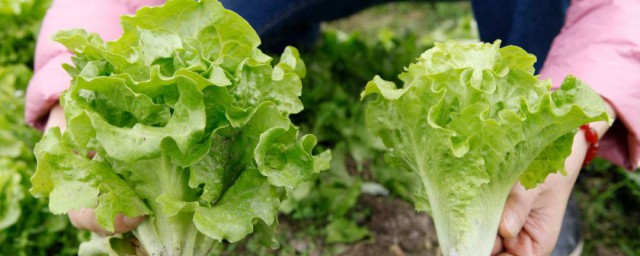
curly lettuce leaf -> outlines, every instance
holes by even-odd
[[[113,231],[115,216],[120,213],[130,216],[148,215],[150,211],[144,203],[121,177],[111,171],[108,165],[98,160],[92,160],[74,153],[72,148],[65,145],[64,139],[60,137],[60,131],[56,128],[49,131],[37,145],[35,149],[38,162],[38,168],[31,180],[34,187],[31,192],[35,197],[44,196],[50,197],[49,209],[56,215],[83,208],[95,208],[98,221],[106,230]]]
[[[35,152],[39,162],[36,174],[32,178],[34,196],[50,197],[50,208],[55,214],[81,208],[95,208],[99,222],[107,231],[114,231],[113,218],[120,213],[130,217],[148,215],[143,224],[133,232],[148,255],[208,255],[216,243],[225,241],[236,242],[256,230],[272,236],[278,208],[284,197],[284,190],[315,178],[314,174],[328,168],[329,151],[316,155],[312,153],[316,140],[311,134],[298,138],[298,129],[290,122],[289,115],[303,110],[299,99],[305,67],[295,48],[287,48],[276,65],[271,64],[272,59],[258,50],[259,38],[246,21],[214,0],[172,0],[159,7],[144,7],[134,16],[122,17],[123,36],[114,42],[104,42],[98,35],[79,30],[59,32],[54,38],[75,54],[74,65],[64,66],[73,79],[71,86],[61,99],[67,122],[67,131],[50,130],[37,147]],[[85,246],[92,251],[117,251],[114,240],[108,243],[99,242]],[[98,245],[113,247],[100,249]],[[95,152],[94,158],[85,157]]]
[[[220,240],[224,239],[230,242],[236,242],[253,232],[254,224],[261,221],[270,226],[274,224],[277,220],[277,210],[280,204],[280,198],[283,194],[283,190],[269,184],[264,177],[259,174],[256,169],[250,169],[243,172],[229,189],[227,193],[220,198],[216,205],[210,208],[201,207],[197,209],[194,216],[194,221],[197,228],[213,239]]]
[[[568,77],[557,91],[550,92],[551,81],[541,81],[532,73],[535,57],[516,47],[511,46],[500,48],[500,41],[493,44],[476,44],[442,43],[427,51],[399,77],[405,85],[398,89],[395,84],[376,77],[365,88],[362,97],[373,94],[379,95],[369,106],[366,113],[367,125],[372,132],[382,139],[388,149],[387,158],[388,164],[415,172],[421,179],[425,190],[417,192],[417,209],[430,210],[435,220],[440,241],[445,255],[462,255],[489,254],[493,241],[485,238],[494,236],[506,197],[512,186],[518,181],[529,189],[543,182],[547,175],[559,171],[564,173],[564,159],[570,154],[573,136],[580,125],[593,121],[608,120],[602,99],[586,85],[572,77]]]

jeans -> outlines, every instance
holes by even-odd
[[[287,45],[293,45],[303,49],[312,45],[315,41],[319,33],[320,26],[320,22],[342,18],[379,3],[390,2],[382,0],[269,0],[221,0],[220,2],[228,9],[233,10],[247,20],[254,28],[260,36],[262,40],[262,48],[269,51],[279,52]]]
[[[263,49],[279,52],[287,45],[292,45],[305,48],[313,44],[317,38],[319,32],[320,22],[342,18],[373,5],[388,2],[395,2],[392,0],[221,0],[223,5],[244,17],[256,30],[263,40]],[[472,4],[481,40],[487,42],[492,42],[498,39],[502,40],[504,45],[516,45],[537,56],[536,70],[539,70],[544,61],[553,40],[560,30],[563,24],[566,11],[570,0],[473,0]],[[437,0],[421,0],[425,1],[439,1]]]
[[[482,41],[491,42],[497,39],[503,40],[504,45],[516,45],[537,56],[538,60],[535,65],[536,70],[540,70],[549,51],[552,41],[560,31],[564,22],[565,14],[569,5],[569,0],[473,0],[472,3],[475,16],[478,26],[480,37]]]

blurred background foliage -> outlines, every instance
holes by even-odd
[[[47,209],[47,200],[33,198],[28,191],[31,186],[29,179],[34,173],[36,162],[32,151],[35,144],[41,137],[41,133],[25,124],[24,119],[24,97],[27,84],[32,74],[32,70],[35,42],[41,21],[50,3],[50,0],[1,0],[0,5],[0,171],[0,255],[12,256],[65,255],[76,255],[79,242],[83,235],[72,227],[66,216],[54,216]]]

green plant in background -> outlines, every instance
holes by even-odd
[[[30,150],[38,137],[38,133],[34,130],[26,126],[22,118],[24,107],[23,103],[24,87],[27,83],[31,75],[30,70],[23,66],[10,66],[1,68],[0,69],[0,108],[0,153],[2,168],[1,179],[0,181],[2,201],[0,225],[0,229],[6,228],[16,223],[22,212],[20,205],[24,197],[24,192],[21,186],[22,182],[22,175],[29,173],[28,168],[33,166],[33,155]]]
[[[35,40],[42,19],[50,3],[50,0],[25,0],[23,1],[0,1],[0,51],[0,245],[0,255],[12,256],[51,255],[77,255],[77,245],[84,237],[85,232],[80,232],[71,226],[66,216],[57,216],[50,213],[47,208],[47,201],[33,198],[27,191],[31,184],[29,180],[35,170],[35,158],[31,150],[42,135],[24,123],[24,93],[32,72],[28,67],[33,63]]]
[[[99,224],[108,231],[114,231],[114,218],[120,213],[130,217],[147,215],[144,222],[132,232],[139,242],[140,248],[134,248],[125,236],[123,241],[119,237],[97,238],[81,246],[80,254],[90,255],[100,253],[123,254],[141,249],[150,255],[209,255],[216,245],[224,241],[235,243],[254,231],[264,234],[268,245],[277,223],[277,214],[285,189],[295,189],[299,183],[314,179],[320,171],[329,168],[330,152],[325,151],[317,155],[311,154],[317,139],[312,135],[299,136],[298,130],[289,119],[289,115],[300,112],[304,107],[298,98],[302,89],[301,79],[305,74],[305,66],[295,48],[286,48],[275,67],[271,65],[272,59],[257,48],[261,41],[256,33],[246,21],[214,0],[171,0],[161,6],[141,8],[134,16],[122,16],[124,34],[116,41],[104,43],[98,35],[79,30],[58,32],[55,38],[75,54],[73,58],[74,66],[64,66],[73,78],[71,86],[61,99],[68,127],[63,134],[57,129],[49,130],[35,148],[38,163],[31,192],[38,197],[50,197],[50,212],[61,214],[82,208],[95,208]],[[90,151],[96,153],[92,159],[87,157]]]
[[[352,17],[327,24],[326,27],[343,31],[349,34],[358,33],[363,40],[372,43],[376,41],[385,42],[386,35],[402,36],[411,34],[418,37],[420,44],[431,44],[435,42],[449,40],[472,42],[478,42],[478,33],[471,8],[470,1],[455,1],[406,1],[390,3],[373,7],[362,11]],[[392,43],[386,45],[392,47]]]
[[[363,190],[368,192],[387,194],[389,190],[395,194],[407,199],[412,197],[412,193],[406,193],[407,189],[417,184],[412,174],[407,172],[390,176],[383,170],[387,167],[382,164],[383,145],[366,130],[364,119],[364,106],[358,100],[359,86],[369,77],[377,72],[388,74],[397,73],[418,54],[429,46],[418,42],[417,36],[409,35],[400,40],[386,30],[384,40],[367,41],[357,34],[350,35],[337,31],[325,31],[320,44],[308,53],[303,53],[301,57],[310,60],[306,82],[308,93],[303,94],[302,101],[305,106],[315,106],[306,109],[293,117],[303,130],[316,134],[321,145],[332,148],[333,158],[330,171],[321,174],[319,180],[305,185],[292,193],[291,199],[283,210],[295,219],[317,219],[328,221],[325,235],[327,242],[355,242],[369,235],[366,229],[357,226],[355,220],[360,213],[354,213],[353,209]],[[380,63],[378,56],[386,56],[386,63]],[[363,65],[371,68],[362,69]]]
[[[532,188],[543,182],[548,174],[564,169],[564,160],[571,152],[572,141],[577,127],[585,123],[608,119],[601,98],[586,85],[572,77],[566,78],[559,90],[550,93],[551,81],[539,81],[533,74],[533,64],[536,58],[518,47],[510,46],[499,48],[500,44],[465,44],[450,42],[437,45],[424,53],[399,76],[403,83],[402,88],[377,76],[367,85],[361,97],[376,94],[378,98],[369,104],[366,114],[367,127],[389,148],[386,154],[387,163],[401,170],[409,170],[418,175],[424,187],[416,192],[416,208],[429,213],[434,219],[441,249],[445,255],[489,255],[495,240],[486,238],[495,236],[506,198],[514,184],[519,181],[526,188]]]
[[[638,205],[640,205],[640,175],[638,171],[630,172],[614,165],[604,159],[596,159],[584,169],[578,179],[574,195],[582,210],[583,227],[585,242],[584,255],[640,255],[640,241],[636,238],[640,231],[640,225],[634,225],[640,221],[640,211]]]
[[[17,255],[23,256],[40,255],[77,255],[77,245],[81,239],[82,234],[72,227],[65,216],[54,216],[47,209],[47,201],[42,199],[35,199],[28,193],[28,189],[31,185],[29,181],[35,170],[35,158],[32,152],[32,148],[41,135],[39,131],[27,126],[23,121],[24,103],[24,91],[32,72],[22,65],[0,67],[0,245],[0,255],[12,256]]]
[[[28,66],[33,66],[33,61],[35,42],[40,26],[40,24],[52,0],[0,0],[0,23],[2,27],[0,30],[0,66],[15,64],[25,64]]]

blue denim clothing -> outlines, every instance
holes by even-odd
[[[268,50],[279,51],[286,45],[294,45],[304,48],[313,44],[318,35],[320,22],[345,17],[358,11],[376,4],[395,1],[388,0],[242,0],[220,0],[226,8],[233,10],[245,18],[256,30],[263,40],[263,48]],[[549,50],[551,43],[562,27],[564,19],[570,0],[473,0],[472,4],[482,41],[492,42],[498,39],[502,40],[504,45],[516,45],[537,56],[536,70],[539,70]],[[425,1],[438,1],[436,0],[421,0]]]
[[[384,0],[341,0],[337,1],[333,0],[221,0],[220,2],[228,9],[233,10],[247,20],[256,30],[260,36],[263,43],[262,48],[276,52],[280,52],[286,45],[292,45],[303,48],[310,46],[315,42],[319,33],[320,22],[342,18],[378,3],[389,2]]]
[[[551,44],[563,25],[565,16],[570,0],[473,0],[472,4],[480,35],[482,41],[492,42],[498,39],[502,40],[504,45],[516,45],[537,56],[539,61],[535,64],[536,70],[540,69],[549,51]]]

